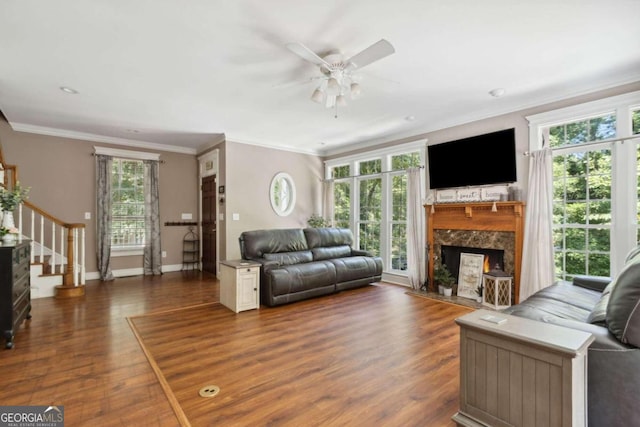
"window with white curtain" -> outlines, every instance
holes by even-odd
[[[349,228],[353,231],[358,248],[369,251],[382,257],[385,272],[405,276],[407,269],[407,168],[424,165],[425,155],[425,141],[388,149],[373,151],[350,157],[331,160],[326,162],[326,178],[334,180],[334,226]]]
[[[633,137],[639,134],[640,120],[637,104],[640,100],[640,91],[628,94],[583,104],[528,117],[531,124],[530,149],[551,148],[553,156],[553,229],[555,272],[557,278],[569,280],[575,275],[584,274],[607,276],[615,275],[621,267],[628,251],[640,241],[639,215],[640,153],[640,137]]]

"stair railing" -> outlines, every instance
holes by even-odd
[[[60,288],[67,288],[67,290],[84,286],[86,281],[85,258],[85,223],[69,223],[61,220],[50,214],[28,200],[24,200],[18,207],[18,220],[17,226],[20,236],[25,236],[31,240],[31,263],[38,262],[44,265],[47,255],[51,274],[61,274],[63,278],[63,284]],[[10,189],[14,188],[17,182],[17,167],[13,165],[3,165],[4,169],[0,181],[4,187]],[[69,296],[75,296],[81,293],[71,291],[67,292]]]
[[[17,227],[21,235],[25,235],[32,241],[31,262],[45,263],[45,257],[49,256],[48,262],[51,274],[63,274],[63,286],[75,286],[84,285],[86,277],[85,262],[85,223],[68,223],[61,220],[41,209],[26,199],[18,208],[18,222]],[[25,227],[23,223],[25,216],[28,220],[29,226]]]

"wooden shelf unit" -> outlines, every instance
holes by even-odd
[[[519,303],[519,292],[524,232],[524,224],[525,204],[521,201],[497,201],[495,204],[497,211],[492,211],[494,202],[453,203],[425,205],[426,219],[426,238],[428,250],[428,277],[432,279],[434,268],[434,230],[441,230],[499,231],[515,233],[514,276],[515,302]]]

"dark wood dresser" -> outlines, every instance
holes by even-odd
[[[12,348],[14,335],[23,320],[31,318],[30,283],[30,240],[13,243],[15,244],[0,243],[0,329],[6,341],[6,349]]]

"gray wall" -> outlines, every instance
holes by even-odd
[[[275,150],[258,146],[231,142],[227,141],[225,149],[225,162],[226,200],[224,205],[225,231],[226,259],[240,258],[238,239],[242,231],[248,230],[274,228],[289,228],[306,227],[308,218],[314,213],[321,213],[322,179],[324,167],[320,157],[281,150]],[[270,183],[274,175],[280,172],[286,172],[294,179],[297,194],[295,207],[292,213],[285,217],[278,216],[271,208],[269,194]],[[234,213],[239,215],[239,220],[233,220]]]
[[[97,270],[95,252],[96,240],[95,217],[96,208],[95,195],[95,160],[92,155],[94,146],[101,146],[124,149],[128,147],[13,131],[6,121],[0,119],[0,137],[5,163],[17,165],[21,184],[30,187],[29,201],[61,220],[72,223],[84,223],[86,227],[86,270],[88,274]],[[197,186],[197,162],[194,155],[172,153],[155,150],[133,149],[137,151],[159,152],[164,163],[160,166],[160,203],[162,243],[162,249],[167,251],[167,257],[162,261],[164,265],[182,264],[182,237],[187,231],[186,227],[168,227],[163,224],[168,221],[180,221],[181,213],[191,212],[196,218],[198,213]],[[113,257],[112,268],[116,270],[142,267],[142,256]],[[91,220],[84,220],[84,212],[91,212]]]

